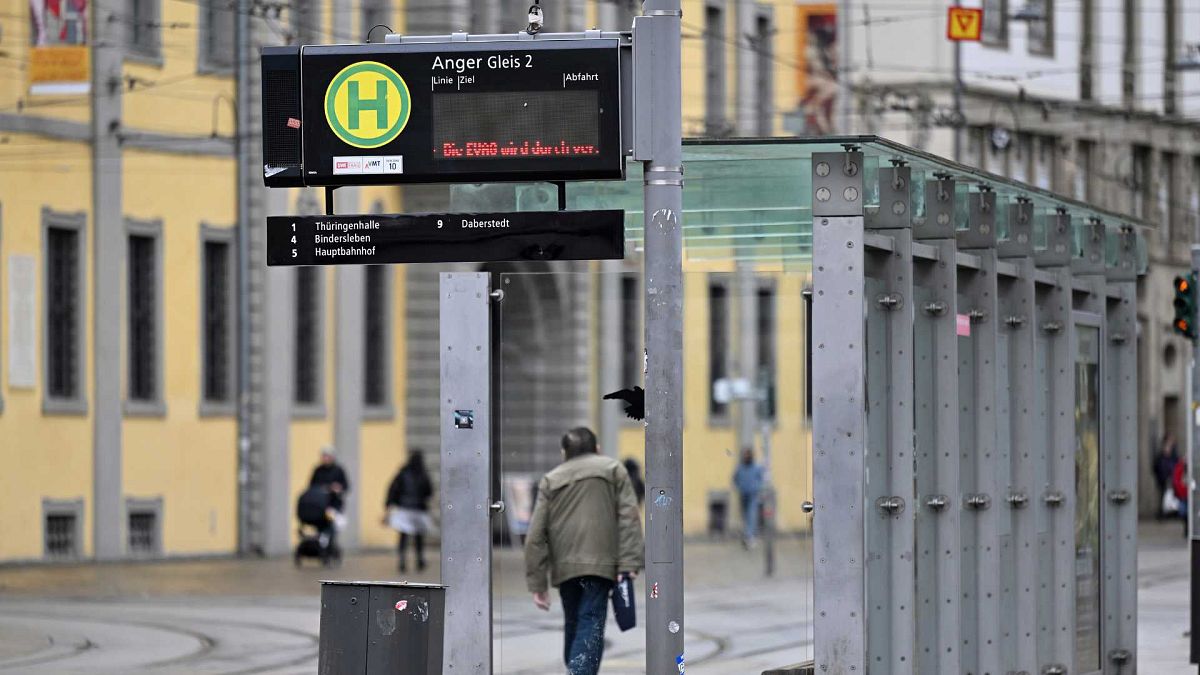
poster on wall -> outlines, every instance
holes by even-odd
[[[836,4],[820,4],[816,5],[797,5],[797,27],[798,51],[802,60],[802,67],[797,69],[800,114],[802,118],[802,134],[813,135],[834,133],[834,117],[836,113],[838,82],[838,49]]]
[[[30,31],[32,47],[30,53],[30,94],[77,94],[88,93],[90,86],[90,55],[88,47],[88,0],[30,0]]]

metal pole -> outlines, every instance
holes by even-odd
[[[838,113],[838,120],[834,132],[841,134],[851,134],[855,125],[851,124],[851,113],[855,104],[853,97],[855,93],[855,68],[852,62],[853,58],[851,34],[852,23],[850,19],[853,8],[853,0],[839,0],[836,15],[836,37],[838,44],[838,62],[835,74],[838,85],[836,105]]]
[[[645,242],[644,267],[646,371],[645,400],[647,426],[645,432],[647,496],[646,535],[646,673],[682,672],[684,667],[684,623],[682,517],[683,442],[682,427],[683,397],[683,350],[682,327],[683,294],[681,222],[683,191],[681,92],[681,0],[645,0],[642,15],[635,22],[635,78],[639,81],[635,103],[639,117],[637,142],[644,154],[644,188]]]
[[[460,675],[490,675],[493,671],[491,515],[499,511],[492,503],[492,426],[494,422],[491,394],[491,298],[488,273],[442,273],[439,280],[440,400],[441,457],[440,476],[442,531],[449,534],[442,540],[442,582],[447,588],[442,672]]]
[[[738,408],[737,435],[738,451],[748,448],[753,449],[758,426],[758,375],[757,280],[752,263],[740,262],[736,265],[735,286],[737,290],[738,340],[738,375],[749,387],[749,391],[738,395]]]
[[[113,0],[102,0],[94,4],[91,95],[93,239],[93,409],[93,548],[96,559],[111,560],[126,554],[122,539],[124,510],[122,470],[122,345],[120,317],[123,296],[122,277],[125,264],[125,232],[123,204],[123,158],[119,135],[122,116],[122,46],[130,25],[121,18],[126,9],[124,3]],[[84,382],[81,370],[79,388],[82,399]]]
[[[250,0],[237,0],[235,12],[235,108],[236,122],[235,141],[237,188],[236,192],[237,206],[236,236],[237,256],[237,381],[238,461],[238,552],[248,554],[253,547],[249,524],[251,513],[249,494],[249,467],[251,447],[250,388],[250,282],[249,278],[250,240],[249,230],[250,212],[249,198],[254,186],[249,186],[251,161],[249,157],[251,125],[250,107],[251,85],[248,79],[252,49],[250,35]]]
[[[1189,388],[1191,395],[1191,404],[1187,410],[1190,420],[1187,426],[1186,453],[1189,480],[1188,523],[1188,533],[1190,541],[1191,576],[1190,663],[1200,665],[1200,538],[1197,531],[1197,500],[1200,496],[1196,488],[1197,478],[1195,443],[1200,436],[1200,376],[1196,369],[1200,363],[1200,341],[1192,341],[1192,360],[1188,372]],[[1200,245],[1193,245],[1191,252],[1191,267],[1193,271],[1200,269]]]
[[[953,89],[953,103],[955,118],[953,129],[953,157],[955,161],[962,162],[962,134],[964,126],[962,100],[964,85],[962,73],[962,42],[956,40],[953,44],[953,74],[954,78]],[[955,3],[959,7],[962,3]]]

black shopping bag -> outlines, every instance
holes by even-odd
[[[636,611],[634,587],[632,577],[626,575],[613,587],[612,600],[614,615],[618,626],[622,632],[627,631],[636,626]]]

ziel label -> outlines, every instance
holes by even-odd
[[[405,80],[391,68],[375,61],[364,61],[347,66],[334,77],[326,91],[324,108],[329,127],[340,140],[352,146],[360,148],[376,148],[391,142],[405,129],[411,113],[411,96]]]

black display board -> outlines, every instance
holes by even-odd
[[[585,39],[515,39],[502,41],[306,46],[301,51],[302,126],[304,183],[321,186],[409,183],[613,179],[625,176],[621,134],[620,51],[616,38]]]
[[[622,259],[624,254],[624,212],[620,210],[558,211],[535,212],[296,216],[272,216],[268,218],[267,248],[268,266],[410,263],[431,262],[497,262],[501,261]]]

